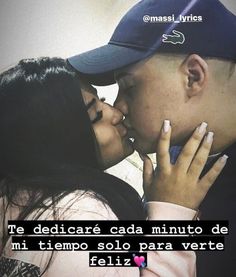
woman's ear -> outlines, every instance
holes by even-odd
[[[187,93],[187,96],[190,98],[199,94],[205,86],[208,80],[209,71],[208,69],[208,65],[205,60],[198,55],[196,54],[191,54],[185,59],[181,65],[181,70],[184,74],[185,78],[185,85]]]

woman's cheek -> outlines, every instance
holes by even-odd
[[[103,163],[105,166],[105,168],[108,168],[115,165],[125,158],[126,157],[124,154],[122,146],[117,144],[115,145],[111,145],[111,147],[106,147],[102,148],[101,154],[103,162]]]
[[[102,124],[96,124],[94,127],[94,129],[95,135],[99,145],[103,147],[105,147],[117,142],[117,141],[121,139],[119,138],[118,134],[114,128],[114,127],[107,126]]]
[[[97,123],[95,127],[94,125],[94,131],[99,145],[100,151],[104,166],[107,168],[112,166],[116,164],[122,160],[125,156],[123,146],[121,138],[115,127],[107,126],[100,124],[100,127]]]

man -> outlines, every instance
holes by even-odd
[[[201,219],[229,220],[230,233],[226,238],[225,251],[208,253],[198,252],[198,276],[236,276],[236,255],[234,251],[236,247],[236,239],[233,235],[236,231],[236,189],[235,185],[236,175],[235,169],[236,163],[236,93],[236,72],[235,68],[236,54],[236,16],[229,11],[217,0],[145,0],[140,2],[129,11],[121,20],[107,45],[71,58],[69,62],[90,80],[93,84],[106,85],[117,82],[119,86],[119,92],[115,104],[126,117],[124,123],[128,129],[130,137],[134,138],[134,147],[141,153],[155,153],[156,143],[164,119],[170,119],[172,126],[172,145],[182,145],[200,122],[206,121],[210,129],[214,134],[214,140],[212,154],[224,152],[229,155],[229,160],[223,173],[212,188],[201,208],[202,215]],[[209,162],[209,166],[214,158],[214,154]]]

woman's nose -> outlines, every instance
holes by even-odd
[[[113,125],[117,125],[118,124],[122,121],[124,116],[123,115],[119,110],[114,107],[112,107],[113,111],[113,116],[112,121],[111,121]]]
[[[117,109],[109,104],[105,103],[105,107],[103,109],[103,119],[110,122],[111,124],[116,125],[120,123],[123,119],[123,114]]]

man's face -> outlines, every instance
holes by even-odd
[[[115,72],[115,78],[119,86],[119,90],[115,105],[126,117],[124,124],[128,129],[129,136],[134,138],[134,148],[141,153],[148,153],[155,152],[158,137],[164,120],[170,119],[172,127],[172,142],[177,143],[189,134],[187,123],[188,121],[185,107],[186,97],[183,87],[183,77],[178,70],[178,66],[177,61],[173,62],[169,59],[166,61],[160,58],[155,55],[150,58]]]

